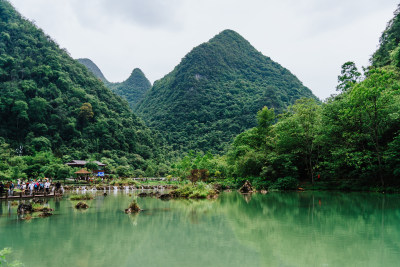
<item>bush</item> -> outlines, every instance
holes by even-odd
[[[280,178],[270,187],[270,189],[285,190],[296,190],[298,185],[298,181],[294,178],[289,176],[288,177]]]
[[[202,183],[202,182],[197,185],[188,184],[184,186],[172,191],[171,194],[172,195],[176,197],[189,198],[207,198],[207,197],[215,195],[216,193],[212,186],[213,185]]]
[[[75,194],[70,196],[70,200],[90,200],[94,199],[94,195],[89,193],[86,193],[81,195],[77,195]]]

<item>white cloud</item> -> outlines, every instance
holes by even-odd
[[[133,68],[140,67],[151,81],[161,78],[173,69],[192,48],[208,40],[221,31],[228,28],[238,32],[264,54],[289,69],[293,73],[320,98],[324,98],[335,92],[336,80],[339,73],[341,64],[349,60],[355,61],[359,66],[368,64],[369,58],[376,48],[380,35],[398,5],[396,0],[365,1],[359,0],[279,0],[127,0],[10,0],[23,15],[33,20],[63,47],[67,48],[73,57],[88,57],[94,61],[110,81],[121,81],[127,78]]]

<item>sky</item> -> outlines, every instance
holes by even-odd
[[[9,0],[23,16],[32,21],[49,35],[74,58],[89,58],[98,66],[109,81],[120,82],[128,78],[134,68],[140,68],[152,83],[172,71],[185,55],[198,45],[207,41],[225,29],[235,30],[252,44],[255,48],[293,73],[322,100],[334,93],[342,63],[353,60],[358,67],[368,66],[369,59],[378,46],[380,36],[397,7],[398,1],[392,0],[196,0]]]

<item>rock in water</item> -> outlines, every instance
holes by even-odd
[[[89,205],[87,203],[83,202],[80,202],[76,204],[75,207],[75,208],[80,209],[85,209],[89,208]]]
[[[48,217],[54,215],[52,213],[48,212],[44,212],[38,215],[38,216],[42,218]]]
[[[252,193],[254,190],[251,184],[247,179],[246,182],[244,184],[239,190],[240,193]]]
[[[128,208],[129,209],[125,209],[125,213],[127,214],[136,213],[140,212],[141,210],[139,206],[135,200],[133,201],[132,201]]]
[[[25,214],[29,214],[33,212],[33,209],[31,204],[20,204],[17,209],[17,213],[21,215]]]
[[[162,200],[169,200],[171,197],[171,195],[169,194],[162,194],[158,197]]]

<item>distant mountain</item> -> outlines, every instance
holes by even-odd
[[[174,149],[183,150],[222,151],[227,143],[231,141],[237,134],[256,125],[255,115],[264,105],[274,109],[278,112],[302,97],[308,97],[315,98],[311,91],[306,87],[288,70],[260,53],[246,40],[237,33],[231,30],[225,30],[206,43],[201,44],[184,57],[179,65],[170,73],[154,84],[143,100],[137,106],[135,110],[150,126],[162,132]]]
[[[39,150],[52,150],[57,156],[70,155],[76,158],[87,158],[94,153],[111,157],[125,157],[136,169],[146,159],[154,158],[158,153],[157,138],[129,108],[127,102],[113,93],[86,68],[73,59],[50,38],[32,23],[21,16],[11,5],[8,1],[0,0],[0,139],[3,139],[22,154],[31,154]]]
[[[79,62],[84,65],[97,77],[108,87],[114,92],[127,100],[132,110],[138,102],[142,100],[146,92],[151,88],[151,84],[144,74],[139,68],[135,68],[132,72],[129,78],[123,82],[117,83],[111,83],[106,79],[101,71],[96,64],[89,59],[83,58],[85,59],[78,59]]]
[[[135,68],[132,72],[129,78],[123,82],[119,83],[112,83],[108,84],[108,87],[117,94],[125,98],[128,102],[132,109],[136,106],[136,104],[144,98],[144,96],[151,87],[151,83],[145,76],[143,72],[139,68]]]
[[[97,77],[103,82],[106,84],[110,83],[108,81],[103,74],[96,64],[89,59],[87,58],[79,58],[81,59],[77,59],[77,61],[85,66]]]
[[[376,52],[372,55],[371,62],[373,67],[382,67],[390,64],[394,60],[400,62],[400,45],[399,47],[400,41],[400,4],[397,9],[394,13],[394,17],[388,23],[386,28],[382,34],[379,41],[380,43],[379,47]],[[399,67],[400,67],[400,63],[397,63]],[[395,52],[396,49],[398,53],[394,53]]]

